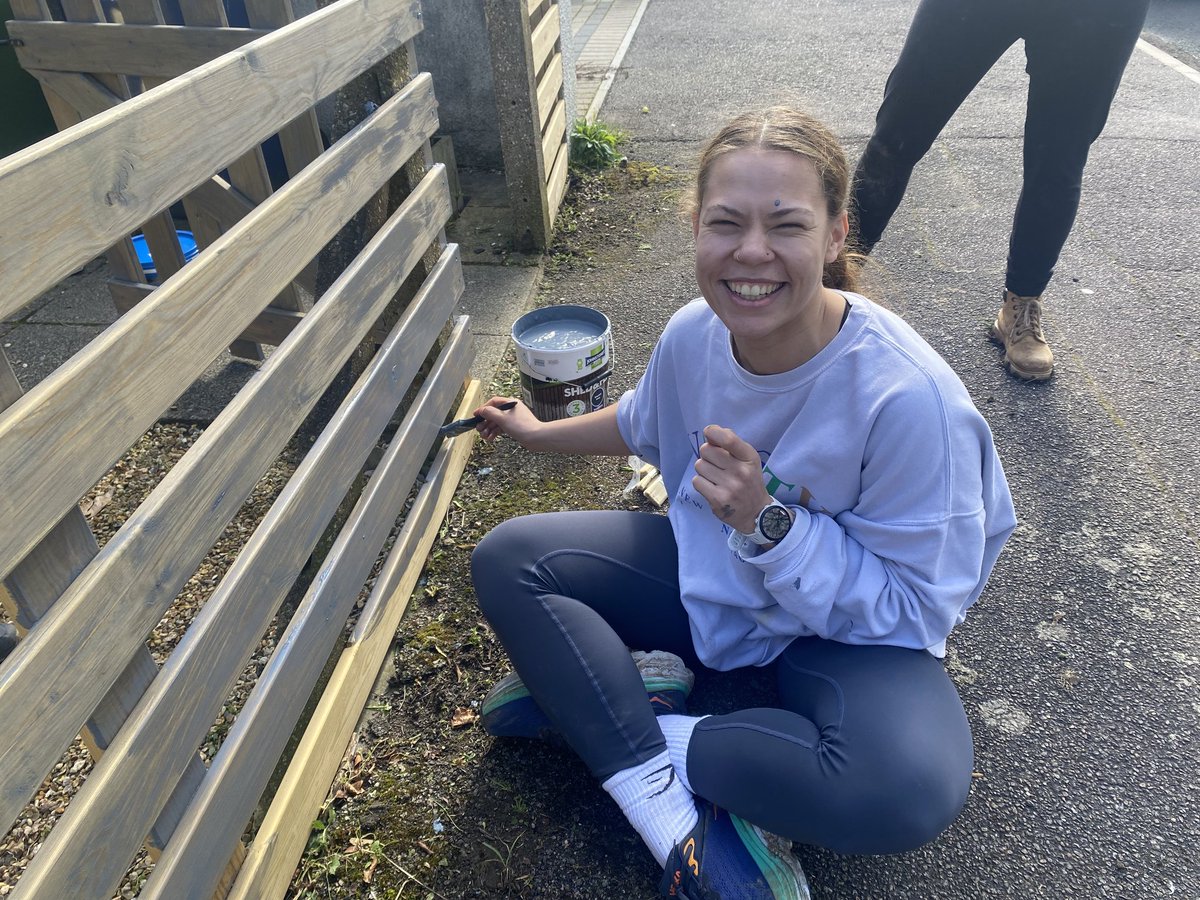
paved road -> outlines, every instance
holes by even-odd
[[[1145,27],[1148,39],[1195,67],[1200,68],[1200,0],[1154,0],[1150,8]]]
[[[1195,460],[1200,437],[1200,241],[1196,237],[1200,204],[1200,84],[1136,51],[1105,134],[1092,153],[1080,216],[1049,294],[1047,331],[1060,359],[1057,378],[1042,386],[1019,385],[1006,377],[983,331],[999,300],[1008,225],[1019,187],[1025,76],[1018,46],[985,78],[916,172],[906,201],[877,251],[883,293],[955,366],[991,423],[1011,481],[1022,522],[983,598],[954,638],[951,665],[975,729],[979,777],[968,810],[948,834],[920,852],[881,859],[845,858],[814,850],[803,855],[818,898],[1200,898],[1200,627],[1200,481]],[[735,111],[788,96],[800,100],[838,129],[855,156],[868,134],[882,88],[916,0],[762,0],[753,4],[698,0],[652,0],[601,116],[634,136],[633,156],[688,167],[702,138]],[[666,232],[646,239],[663,253],[660,269],[639,272],[612,302],[612,315],[651,330],[695,292],[684,237]],[[1170,7],[1200,8],[1198,0],[1159,0],[1155,13]],[[624,365],[639,363],[631,346]]]

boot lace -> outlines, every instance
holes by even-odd
[[[1011,338],[1014,342],[1019,341],[1028,335],[1032,336],[1036,341],[1045,342],[1044,335],[1041,324],[1041,316],[1042,310],[1040,300],[1035,297],[1024,298],[1015,296],[1013,312],[1014,316],[1011,332]]]

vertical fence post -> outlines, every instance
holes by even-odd
[[[529,251],[544,249],[548,245],[551,233],[552,216],[547,188],[547,167],[543,157],[536,73],[534,69],[530,21],[526,0],[485,0],[484,7],[488,26],[501,147],[513,220],[514,241],[518,249]]]

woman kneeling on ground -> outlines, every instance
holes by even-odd
[[[856,292],[856,269],[846,254],[849,166],[830,130],[798,110],[775,108],[734,119],[707,146],[700,159],[693,214],[697,277],[703,296],[672,316],[638,385],[614,405],[580,417],[541,423],[522,403],[504,412],[500,396],[478,410],[484,439],[505,435],[532,451],[640,457],[658,466],[672,498],[668,516],[628,511],[581,511],[528,516],[506,521],[479,543],[471,565],[479,604],[516,668],[486,699],[482,720],[490,733],[503,736],[562,736],[602,783],[664,870],[661,893],[686,898],[807,898],[808,888],[790,841],[851,855],[909,851],[935,838],[957,818],[969,792],[974,752],[967,718],[941,661],[947,636],[976,600],[1016,519],[989,428],[948,364],[899,318]],[[770,665],[777,674],[781,706],[694,717],[683,706],[697,665],[718,671]]]

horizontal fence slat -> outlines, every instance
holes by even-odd
[[[280,345],[305,317],[305,313],[268,306],[245,329],[239,337],[244,340],[274,346]],[[150,296],[155,289],[152,285],[109,279],[108,286],[118,312],[125,313]]]
[[[444,443],[430,467],[425,484],[417,496],[370,595],[351,643],[344,649],[258,832],[262,839],[253,841],[228,900],[256,900],[284,895],[309,836],[311,824],[328,791],[350,737],[392,642],[397,628],[471,452],[474,437],[464,436]],[[482,400],[482,385],[477,381],[471,382],[454,418],[468,417]]]
[[[111,896],[160,805],[218,713],[233,684],[395,410],[461,296],[463,279],[457,247],[451,247],[318,439],[170,658],[134,713],[88,779],[23,876],[20,887],[32,896]],[[364,296],[350,304],[340,295],[322,302],[360,313],[363,332],[381,303],[367,304],[369,297],[389,297],[399,285],[402,269],[382,287],[378,270],[397,264],[390,259],[398,241],[381,243],[356,268],[362,277],[339,283],[340,294]],[[308,328],[295,344],[278,352],[291,354],[301,369],[276,368],[270,373],[275,380],[304,379],[303,359],[341,359]],[[242,418],[262,418],[279,398],[263,390]],[[245,425],[228,418],[219,424],[227,442],[244,441]],[[408,472],[390,473],[380,466],[376,478],[404,478]],[[441,421],[440,410],[423,410],[430,422]],[[315,397],[316,377],[300,388]],[[357,591],[350,588],[341,602],[352,605]],[[335,320],[322,324],[325,333],[340,327]],[[337,367],[325,361],[321,375],[330,375]],[[309,690],[293,681],[291,686],[306,697]],[[398,486],[401,504],[409,486]],[[364,538],[361,526],[353,533],[357,542]]]
[[[220,240],[33,389],[0,416],[0,482],[7,488],[0,496],[0,520],[22,522],[22,529],[0,529],[0,573],[6,573],[118,458],[156,418],[259,313],[246,298],[272,297],[436,130],[436,105],[429,76],[424,72],[327,153],[231,229]],[[105,404],[93,403],[97,382],[105,385]]]
[[[440,412],[449,408],[468,374],[473,352],[465,316],[458,323],[331,550],[322,569],[298,609],[216,757],[207,778],[177,830],[175,838],[158,861],[141,897],[148,900],[207,896],[212,890],[213,860],[225,858],[233,848],[239,831],[230,825],[248,821],[337,638],[407,496],[409,488],[428,453],[442,418]]]
[[[0,687],[0,718],[7,726],[0,734],[0,828],[7,828],[132,653],[166,608],[299,421],[320,395],[320,386],[307,385],[305,394],[295,378],[280,380],[261,375],[252,385],[290,392],[278,398],[269,417],[246,415],[247,389],[241,392],[112,539],[40,624],[6,661]],[[430,240],[448,217],[449,203],[444,167],[436,166],[398,212],[413,215],[419,234]],[[338,321],[338,330],[329,335],[317,330],[331,313],[321,314],[322,300],[292,337],[315,333],[338,348],[360,339],[375,319],[360,310],[363,321]],[[391,255],[411,269],[424,248],[412,244],[413,233],[397,228],[373,239],[369,247],[387,244]],[[259,449],[260,459],[251,458],[244,443],[221,441],[226,421],[238,422],[234,435],[276,431],[276,448]],[[376,123],[403,151],[429,135],[402,135],[408,130],[392,116],[386,114]],[[357,259],[341,277],[383,278],[392,268],[381,263],[359,276]],[[263,367],[277,372],[289,358],[286,342]],[[365,196],[371,192],[370,166],[365,164],[358,178],[341,181],[357,183]],[[42,506],[15,505],[22,518],[9,521],[28,521]],[[122,320],[136,319],[159,298],[151,297]],[[315,372],[318,362],[305,355],[298,364],[302,372]],[[405,96],[399,95],[379,110],[406,108]],[[306,229],[306,239],[327,240],[314,225]],[[223,448],[224,460],[207,451],[214,443]],[[10,412],[38,393],[35,389],[10,408]],[[271,238],[261,233],[261,248],[271,248]],[[261,250],[266,256],[287,252],[278,248]],[[165,376],[134,373],[153,382]],[[346,354],[321,364],[335,367]],[[252,228],[258,213],[242,221]],[[237,291],[226,302],[238,303]],[[84,383],[84,402],[91,403]],[[335,356],[327,346],[324,356]],[[134,414],[124,409],[122,419]]]
[[[64,72],[132,75],[162,79],[174,78],[269,34],[267,30],[166,25],[145,25],[69,22],[43,22],[23,21],[10,24],[10,35],[20,42],[15,48],[18,59],[24,68]]]
[[[560,97],[563,85],[563,70],[561,53],[556,53],[548,69],[539,80],[536,93],[539,116],[539,129],[544,131],[549,121],[549,117]]]
[[[5,603],[11,603],[16,622],[25,630],[32,628],[47,612],[75,578],[98,553],[98,544],[80,509],[76,505],[0,586],[0,592],[6,591]],[[81,736],[94,760],[104,751],[159,670],[148,648],[142,646],[135,651],[131,661],[85,723]],[[179,785],[166,804],[159,818],[149,830],[148,845],[160,850],[179,821],[188,798],[195,792],[207,769],[198,754],[193,753],[179,781]],[[21,388],[0,348],[0,408],[6,407],[21,396]]]
[[[534,28],[531,35],[533,66],[533,71],[535,75],[543,69],[560,36],[560,15],[559,8],[556,3]]]
[[[97,116],[0,161],[0,317],[7,316],[94,257],[158,212],[412,37],[421,29],[419,0],[340,0],[332,5]]]

